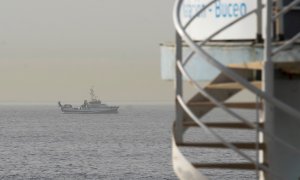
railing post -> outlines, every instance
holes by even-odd
[[[183,140],[183,110],[180,105],[176,97],[178,96],[182,96],[183,94],[182,79],[182,75],[178,67],[176,62],[178,61],[182,62],[182,39],[180,35],[176,32],[176,53],[175,58],[176,76],[175,87],[176,91],[175,98],[175,108],[176,112],[175,129],[175,139],[176,143],[181,143]]]
[[[276,22],[276,35],[275,37],[277,41],[285,40],[284,39],[284,28],[283,15],[282,15],[278,17],[275,22]],[[276,8],[275,6],[276,12],[277,13],[278,13],[282,10],[283,4],[283,0],[277,0],[276,3]]]
[[[257,29],[256,38],[256,42],[259,43],[263,42],[262,35],[262,0],[257,0],[257,9],[259,9],[256,14],[257,18],[256,17],[257,21]]]
[[[263,82],[263,91],[267,94],[271,96],[273,96],[274,92],[273,85],[274,87],[274,72],[273,63],[271,58],[272,44],[272,36],[274,36],[273,30],[272,27],[273,22],[272,20],[273,0],[267,0],[266,3],[266,19],[265,24],[266,22],[266,28],[264,46],[264,66],[262,74]],[[263,116],[265,123],[265,128],[268,128],[268,126],[273,120],[273,109],[272,104],[265,100],[263,109],[264,111]],[[266,154],[264,154],[265,161],[268,161],[268,149],[266,149]],[[269,174],[267,177],[266,175],[266,179],[272,179],[272,176],[271,178]],[[271,142],[266,142],[267,146]],[[268,141],[268,139],[265,140]]]
[[[267,0],[267,7],[266,14],[267,12],[266,19],[266,29],[264,47],[264,61],[263,80],[263,90],[268,94],[272,96],[273,96],[273,90],[274,72],[273,63],[271,57],[272,44],[272,40],[271,40],[273,35],[272,26],[272,0]],[[266,100],[264,104],[269,108],[265,109],[265,111],[270,110],[271,110],[271,104],[269,104]]]

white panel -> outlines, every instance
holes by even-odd
[[[210,36],[214,32],[236,19],[244,15],[257,7],[257,0],[220,0],[215,3],[206,9],[203,13],[199,15],[187,29],[191,36],[195,40],[203,40]],[[256,14],[252,14],[252,15],[232,26],[228,29],[222,32],[213,39],[215,40],[225,40],[256,39]],[[181,11],[181,20],[184,24],[200,9],[207,5],[211,0],[186,0],[183,4]]]

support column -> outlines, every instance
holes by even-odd
[[[272,27],[273,22],[272,21],[272,13],[273,5],[272,0],[267,0],[266,5],[266,21],[265,32],[264,51],[263,56],[264,56],[262,76],[263,83],[262,84],[262,88],[264,92],[271,96],[273,96],[274,92],[273,93],[274,79],[274,70],[273,63],[271,58],[272,42],[272,36],[273,32]],[[269,126],[272,126],[273,122],[273,109],[272,104],[265,100],[264,102],[263,111],[263,116],[265,124],[264,128],[268,131],[270,130]],[[264,156],[264,161],[269,164],[270,156],[269,158],[270,152],[271,150],[272,152],[271,143],[272,145],[272,140],[267,137],[265,137],[267,147]],[[270,174],[269,174],[265,176],[265,180],[271,180],[272,178]]]
[[[183,139],[183,110],[180,105],[176,97],[178,96],[182,96],[183,94],[183,93],[182,75],[178,67],[176,62],[178,61],[182,62],[182,39],[180,35],[176,32],[176,54],[175,59],[176,57],[175,65],[176,71],[175,90],[176,88],[175,99],[175,108],[176,112],[175,129],[175,139],[176,143],[182,143]]]

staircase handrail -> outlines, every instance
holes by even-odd
[[[271,52],[271,56],[273,56],[283,50],[287,48],[292,44],[296,42],[300,37],[300,32],[298,32],[298,33],[288,40],[284,42],[281,46],[277,47]],[[283,8],[282,9],[282,10],[277,13],[272,17],[272,21],[274,21],[281,16],[282,16],[287,13],[291,10],[297,5],[300,3],[300,0],[295,0],[293,1],[292,1],[287,5]]]
[[[234,145],[223,138],[220,135],[209,128],[197,118],[195,114],[190,110],[183,100],[181,96],[177,96],[176,98],[185,112],[189,115],[190,118],[208,133],[212,135],[216,138],[227,147],[231,149],[245,159],[252,163],[257,167],[271,174],[276,176],[281,179],[283,179],[280,175],[270,170],[270,168],[269,168],[263,164],[258,163],[249,156]],[[226,107],[225,109],[227,109]]]
[[[287,48],[294,43],[299,39],[300,39],[300,32],[299,32],[290,39],[286,41],[280,46],[276,48],[271,52],[271,56],[273,56],[283,50]]]
[[[261,132],[265,134],[268,137],[272,139],[282,145],[290,149],[296,153],[300,155],[300,149],[297,148],[292,145],[287,143],[283,140],[272,134],[267,131],[259,126],[258,124],[254,124],[252,123],[248,120],[228,108],[223,104],[219,101],[204,90],[196,81],[192,79],[191,75],[186,71],[180,62],[181,61],[177,61],[177,67],[178,67],[180,71],[191,84],[204,96],[211,102],[229,114],[233,117],[239,120],[247,125],[252,128],[256,129]],[[206,128],[208,127],[204,124],[203,125],[207,127]]]
[[[238,18],[226,25],[221,28],[208,37],[203,41],[201,41],[198,45],[198,46],[202,46],[204,45],[214,37],[220,33],[224,30],[228,28],[236,23],[249,16],[253,14],[254,13],[256,13],[264,8],[264,5],[263,5],[259,8],[255,9],[245,14],[245,15]],[[212,4],[219,0],[213,0],[192,16],[192,17],[183,27],[184,31],[190,25],[191,21],[191,19],[194,19],[206,9]],[[187,57],[184,61],[184,65],[188,63],[190,59],[195,53],[195,51],[192,51]]]
[[[288,12],[299,3],[300,3],[300,0],[295,0],[291,2],[287,5],[280,11],[277,13],[272,17],[272,21],[275,21],[279,16],[283,15]]]
[[[207,62],[218,69],[232,79],[237,82],[238,82],[252,92],[262,98],[266,100],[287,113],[295,117],[300,123],[300,112],[294,108],[282,102],[273,96],[271,96],[260,90],[233,71],[229,69],[222,64],[218,62],[215,58],[210,55],[204,50],[200,47],[196,45],[195,44],[190,36],[184,31],[179,15],[180,17],[180,6],[184,0],[176,0],[175,3],[173,14],[173,19],[175,27],[177,31],[185,41],[196,53],[200,55],[203,55],[207,58],[204,58]]]
[[[203,7],[191,17],[188,21],[184,26],[183,29],[186,29],[195,18],[203,12],[210,6],[216,2],[216,1],[220,1],[218,0],[213,0],[208,3],[208,4]]]
[[[254,86],[241,76],[234,71],[228,68],[218,61],[203,49],[202,46],[213,39],[218,34],[231,26],[254,13],[259,13],[264,8],[263,5],[230,22],[216,31],[198,44],[193,41],[193,40],[186,30],[197,16],[201,14],[207,8],[218,0],[211,0],[208,4],[193,15],[191,19],[189,19],[185,25],[182,24],[180,16],[181,6],[184,0],[176,0],[173,11],[173,20],[177,32],[192,50],[192,51],[183,62],[179,61],[176,61],[176,65],[180,72],[182,74],[192,83],[201,94],[218,107],[219,107],[232,116],[243,122],[249,126],[257,129],[257,131],[261,132],[266,136],[274,140],[288,148],[300,154],[300,150],[292,145],[263,129],[258,124],[254,124],[228,108],[222,103],[208,93],[191,77],[184,67],[189,61],[193,55],[201,55],[205,57],[204,60],[211,65],[220,71],[225,75],[236,82],[237,82],[250,91],[267,102],[296,118],[296,119],[300,124],[300,112],[296,109],[281,101],[272,95],[270,95]],[[207,132],[216,138],[227,147],[231,149],[238,154],[255,165],[256,168],[267,172],[281,179],[280,175],[271,170],[265,165],[260,163],[241,151],[233,144],[227,141],[218,134],[209,128],[192,112],[184,101],[182,95],[176,95],[176,100],[181,107],[190,118]],[[267,51],[271,55],[273,55],[284,49],[299,39],[300,33],[298,33],[291,39],[283,43],[283,45],[271,51]],[[295,0],[283,8],[279,13],[272,17],[272,20],[274,20],[287,12],[300,2],[300,0]],[[267,46],[270,50],[270,42],[266,42]],[[271,12],[269,8],[267,12]],[[273,63],[268,61],[271,65]]]
[[[264,5],[262,5],[257,8],[256,9],[249,12],[245,15],[238,18],[233,21],[220,29],[207,38],[203,41],[198,44],[198,46],[202,46],[204,45],[214,37],[224,30],[228,28],[236,23],[241,20],[256,12],[261,11],[264,7]],[[279,16],[283,15],[288,12],[299,3],[300,3],[300,0],[294,0],[289,4],[285,6],[282,10],[272,17],[272,21],[275,21]],[[286,48],[295,42],[300,38],[300,32],[287,41],[285,41],[283,45],[273,50],[274,51],[270,54],[273,55]],[[218,0],[213,0],[205,6],[193,15],[189,20],[183,27],[184,31],[186,29],[195,18],[203,12],[210,6]],[[183,64],[187,64],[191,58],[195,53],[196,52],[192,51],[185,60]]]

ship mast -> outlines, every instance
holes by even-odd
[[[91,100],[97,100],[97,97],[94,92],[93,88],[91,88],[90,91]]]

